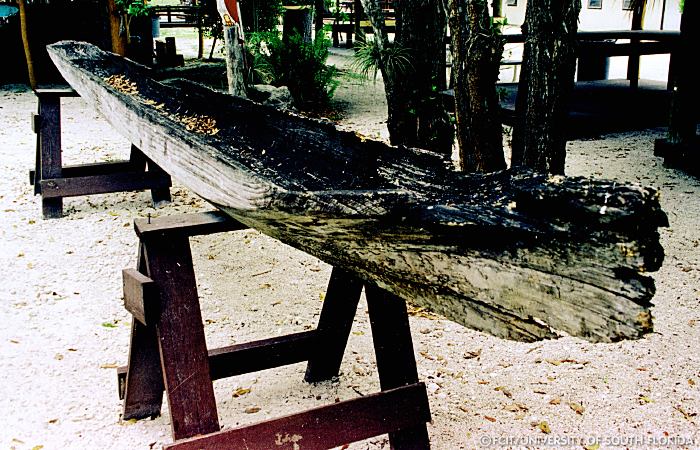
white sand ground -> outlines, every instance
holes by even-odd
[[[667,257],[661,270],[656,273],[655,332],[640,341],[593,345],[574,338],[528,344],[500,340],[440,319],[414,315],[411,320],[420,379],[427,383],[433,419],[429,427],[433,448],[440,450],[483,447],[582,448],[578,440],[606,448],[700,448],[700,248],[700,181],[665,167],[652,153],[653,138],[662,136],[662,129],[603,136],[599,139],[570,142],[567,172],[572,175],[588,175],[658,186],[671,226],[660,233]],[[160,418],[133,423],[120,420],[121,405],[117,396],[115,366],[126,363],[130,318],[121,305],[121,269],[136,266],[137,242],[131,225],[135,218],[208,210],[209,205],[176,183],[171,204],[154,210],[148,193],[121,193],[65,200],[66,218],[42,220],[39,197],[33,196],[26,171],[33,166],[35,138],[29,127],[29,114],[37,108],[34,95],[21,86],[0,87],[0,266],[3,270],[0,298],[0,449],[150,449],[171,442],[167,406]],[[330,267],[252,230],[194,238],[192,244],[209,347],[213,347],[307,329],[315,325]],[[229,428],[376,391],[378,385],[364,300],[361,304],[338,380],[314,385],[303,383],[303,363],[215,382],[221,424]],[[79,99],[64,100],[64,158],[67,164],[127,157],[129,145]],[[386,136],[382,86],[346,78],[337,91],[338,99],[349,102],[343,125],[371,136]],[[386,436],[350,445],[350,449],[388,449]],[[234,398],[238,388],[250,389],[249,393]]]

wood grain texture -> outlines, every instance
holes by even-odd
[[[650,310],[655,284],[645,273],[657,270],[664,259],[657,228],[668,224],[654,188],[586,178],[541,175],[522,170],[467,175],[456,172],[445,157],[428,151],[388,146],[336,128],[330,123],[296,116],[182,81],[165,84],[151,80],[148,69],[83,43],[63,42],[48,47],[53,60],[68,82],[146,155],[182,183],[238,221],[354,274],[408,300],[425,306],[461,324],[505,338],[528,341],[568,334],[603,342],[640,337],[653,330]],[[174,115],[213,117],[219,132],[213,136],[191,132]],[[138,86],[138,95],[120,93],[103,80],[112,74],[123,74]]]
[[[165,446],[165,450],[268,450],[272,449],[289,450],[324,450],[392,431],[415,427],[430,420],[428,401],[424,383],[417,383],[391,390],[308,410],[297,414],[180,441]],[[427,445],[414,445],[411,449],[422,450],[430,449]],[[401,450],[410,448],[404,445]]]
[[[135,269],[122,269],[124,303],[125,309],[131,313],[134,318],[144,325],[153,325],[153,316],[158,314],[159,303],[158,296],[158,291],[155,282]]]
[[[154,237],[143,242],[148,277],[157,284],[160,295],[160,306],[155,324],[164,384],[170,411],[173,438],[178,439],[219,431],[219,425],[213,389],[211,382],[208,356],[188,238],[184,236],[170,236],[166,238]]]
[[[38,189],[42,194],[42,213],[44,218],[60,218],[63,214],[63,202],[61,198],[45,198],[41,183],[44,181],[61,178],[62,174],[61,123],[61,116],[60,105],[61,97],[57,95],[43,95],[39,97],[38,113],[40,117],[40,127],[38,135],[39,172],[40,176],[34,181],[38,185]]]

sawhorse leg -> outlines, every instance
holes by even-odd
[[[374,285],[367,283],[365,290],[381,388],[384,391],[419,382],[411,336],[406,304],[404,300]],[[430,448],[429,439],[425,422],[419,425],[389,433],[391,448],[395,450],[417,450]]]
[[[38,114],[40,127],[38,133],[37,155],[39,159],[37,163],[37,175],[39,179],[35,179],[35,186],[39,186],[42,179],[60,178],[62,174],[61,133],[60,95],[41,95],[39,99]],[[63,213],[63,203],[62,198],[46,198],[42,197],[42,213],[44,218],[60,218]]]
[[[397,450],[429,449],[429,441],[425,424],[431,418],[425,386],[418,381],[405,302],[341,269],[333,269],[317,329],[208,351],[206,347],[189,244],[188,236],[240,229],[245,227],[219,213],[204,213],[159,219],[153,224],[137,221],[136,228],[140,238],[139,271],[127,268],[124,279],[125,305],[135,318],[128,367],[120,369],[120,382],[125,391],[125,418],[148,417],[159,413],[164,389],[169,402],[175,442],[166,449],[268,449],[280,446],[280,439],[292,439],[285,448],[292,448],[293,439],[303,439],[303,448],[313,450],[326,449],[389,432],[391,447]],[[382,392],[321,407],[243,427],[220,431],[211,380],[308,360],[306,381],[321,381],[337,375],[363,286],[365,284]]]
[[[318,324],[317,329],[319,337],[316,351],[309,359],[305,377],[305,381],[310,382],[324,381],[338,375],[342,359],[348,340],[363,286],[363,282],[351,274],[341,269],[334,268],[331,275]]]
[[[219,431],[219,426],[199,303],[188,238],[182,235],[166,234],[162,236],[153,236],[141,242],[141,257],[146,269],[145,273],[158,287],[159,304],[155,313],[151,313],[154,323],[134,324],[126,385],[124,418],[139,418],[159,414],[164,386],[167,395],[171,416],[171,425],[174,438],[179,439]],[[156,381],[162,373],[162,382]],[[160,366],[163,372],[154,368]]]
[[[155,204],[170,201],[169,189],[171,182],[169,175],[143,154],[141,150],[132,145],[130,159],[126,161],[81,164],[70,166],[62,166],[61,119],[61,98],[79,96],[71,87],[51,89],[38,88],[34,90],[38,98],[38,112],[32,116],[32,129],[37,135],[35,168],[30,173],[30,181],[34,186],[34,193],[41,195],[43,218],[57,218],[63,216],[63,198],[67,197],[149,189]]]
[[[144,172],[147,170],[156,178],[169,178],[169,176],[163,169],[148,158],[145,155],[139,148],[132,144],[131,146],[129,162],[134,172]],[[165,186],[151,187],[151,196],[154,203],[157,206],[163,203],[172,201],[170,196],[169,183]]]

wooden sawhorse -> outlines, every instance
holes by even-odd
[[[30,171],[30,183],[34,185],[34,193],[42,196],[42,213],[44,218],[57,218],[63,215],[63,197],[99,194],[114,192],[150,189],[154,202],[170,201],[169,188],[171,184],[170,176],[148,158],[136,147],[132,145],[130,159],[125,161],[86,164],[62,167],[61,127],[60,98],[79,96],[71,87],[46,89],[40,88],[34,90],[38,100],[38,113],[32,115],[32,129],[37,135],[35,169]]]
[[[188,237],[248,228],[218,211],[135,221],[135,228],[140,241],[137,270],[125,269],[123,273],[125,307],[133,316],[128,365],[118,370],[120,398],[124,399],[124,419],[159,416],[164,391],[169,403],[174,443],[164,447],[168,449],[325,449],[387,433],[393,450],[428,449],[430,443],[425,423],[431,420],[425,384],[419,384],[405,301],[338,268],[333,268],[317,329],[208,351],[206,345]],[[326,380],[338,375],[341,362],[363,286],[366,294],[380,380],[381,392],[238,428],[221,431],[213,391],[212,380],[304,361],[308,361],[305,380],[311,382]]]

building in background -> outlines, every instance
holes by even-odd
[[[632,28],[632,21],[633,17],[630,0],[582,0],[582,7],[579,18],[579,31],[628,30]],[[680,0],[648,0],[643,17],[642,30],[679,30],[681,14],[680,9]],[[518,33],[525,17],[526,0],[494,0],[492,6],[497,15],[506,18],[508,25],[503,32]],[[649,80],[666,81],[668,77],[669,55],[642,55],[640,62],[640,78]],[[618,56],[609,58],[608,65],[608,78],[626,78],[628,56]],[[521,56],[521,45],[512,45],[507,45],[505,59],[516,59]]]

